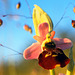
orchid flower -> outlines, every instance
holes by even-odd
[[[72,47],[72,43],[70,39],[66,38],[61,39],[63,38],[53,38],[55,34],[55,31],[49,32],[49,27],[48,23],[45,22],[40,24],[39,23],[38,28],[39,36],[36,35],[32,37],[36,40],[38,41],[35,43],[34,43],[26,49],[25,49],[23,54],[24,58],[28,60],[29,59],[38,59],[38,61],[39,65],[45,69],[49,69],[47,70],[52,69],[53,69],[57,66],[63,67],[67,65],[70,61],[70,59],[64,54],[63,50],[68,49]]]

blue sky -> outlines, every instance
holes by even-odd
[[[27,16],[29,17],[30,16],[28,7],[25,1],[26,0],[0,0],[0,19],[4,20],[3,21],[3,25],[1,26],[0,27],[0,43],[4,45],[5,46],[9,47],[16,50],[17,51],[22,52],[23,54],[24,49],[25,49],[34,42],[36,42],[33,38],[33,37],[35,34],[34,26],[33,24],[33,20],[31,19],[27,19],[23,17],[20,17],[20,16],[17,18],[8,16],[6,17],[2,17],[2,15],[9,14],[15,14]],[[63,14],[65,9],[69,3],[74,3],[75,5],[75,1],[73,0],[27,0],[30,6],[31,12],[32,14],[33,12],[34,4],[35,4],[41,7],[51,18],[55,27],[56,24],[60,19]],[[55,37],[60,37],[60,35],[59,34],[63,32],[67,32],[67,34],[70,38],[71,40],[73,36],[74,38],[75,36],[75,30],[71,25],[71,19],[67,18],[64,18],[58,25],[55,29],[56,33]],[[10,58],[14,58],[12,59],[16,58],[16,59],[20,57],[23,58],[22,56],[10,56],[12,57],[8,56],[8,55],[15,54],[16,54],[16,53],[6,48],[2,47],[0,47],[0,60],[6,60],[10,59],[11,60]],[[73,7],[75,7],[71,4],[70,6],[69,4],[67,11],[66,9],[66,14],[63,16],[67,17],[65,16],[70,16],[74,21],[75,19],[75,15],[73,11]],[[27,24],[31,27],[32,27],[32,32],[33,30],[32,34],[31,34],[23,29],[23,27],[26,23]],[[19,1],[21,4],[21,6],[19,10],[16,9],[16,5]],[[2,58],[3,56],[7,56],[9,57],[5,57],[4,59]],[[19,26],[19,27],[16,26],[20,25]]]

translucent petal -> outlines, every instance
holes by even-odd
[[[34,37],[33,35],[33,38],[42,44],[42,42],[43,42],[45,38],[35,35]]]
[[[42,51],[40,43],[36,42],[38,43],[34,43],[26,49],[24,50],[23,55],[25,59],[37,59],[39,55]]]
[[[46,37],[46,35],[49,31],[49,28],[48,23],[44,22],[44,23],[39,24],[38,31],[39,29],[39,36],[42,37]]]
[[[72,43],[70,39],[66,38],[61,39],[63,38],[53,38],[54,42],[55,40],[56,46],[57,48],[61,48],[63,50],[68,49],[72,47]]]
[[[49,31],[52,31],[53,29],[53,24],[51,19],[46,12],[42,10],[39,6],[35,5],[34,4],[35,8],[33,10],[33,21],[36,34],[37,35],[39,36],[38,29],[38,25],[41,23],[47,22],[49,26]]]
[[[51,37],[50,37],[52,40],[55,34],[55,31],[52,31],[51,33]]]

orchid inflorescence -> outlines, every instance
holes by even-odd
[[[39,6],[35,5],[35,7],[33,11],[33,21],[35,29],[36,35],[32,37],[36,40],[38,41],[35,43],[34,43],[26,49],[25,49],[23,54],[24,58],[28,60],[33,59],[38,59],[38,64],[45,69],[50,70],[54,69],[56,66],[59,66],[63,68],[64,67],[72,61],[71,59],[67,57],[63,51],[63,50],[67,49],[72,48],[73,45],[70,39],[66,38],[53,38],[55,34],[55,31],[53,31],[53,24],[50,17],[47,15],[48,14],[44,12]],[[50,74],[55,75],[53,70],[53,73]],[[70,74],[69,72],[69,75],[72,75],[72,71]],[[68,75],[68,73],[67,71],[67,75]],[[39,14],[38,16],[36,15]]]
[[[67,71],[66,75],[72,75],[73,70],[73,66],[74,64],[73,60],[72,49],[73,45],[71,40],[67,38],[62,38],[64,39],[60,38],[54,38],[55,32],[53,29],[53,23],[51,19],[46,12],[43,11],[39,6],[35,5],[34,4],[35,8],[33,10],[33,17],[28,17],[33,19],[34,26],[35,28],[35,33],[37,34],[32,37],[38,42],[34,43],[26,49],[25,49],[23,53],[23,57],[28,60],[32,59],[36,59],[38,60],[38,64],[43,68],[47,70],[50,70],[52,75],[55,75],[54,72],[55,71],[51,71],[58,66],[60,66],[62,68],[66,66],[68,63],[69,65],[68,69],[72,69],[71,71],[69,71],[71,70]],[[69,54],[70,58],[66,56],[64,52],[62,51],[68,49],[71,48],[70,55]],[[31,34],[32,32],[32,30],[28,25],[24,25],[24,28],[25,30],[30,32]],[[75,20],[72,20],[72,25],[75,29]],[[21,2],[19,2],[16,7],[18,9],[19,9],[21,4],[19,3]],[[0,27],[3,23],[2,19],[1,18],[0,21]],[[3,15],[3,17],[5,17],[9,15],[12,15],[10,14],[6,15]],[[75,6],[73,10],[74,12],[75,14]],[[31,12],[30,10],[30,14],[31,16]],[[4,46],[2,45],[0,44],[0,46]],[[65,74],[61,74],[59,75],[63,75]],[[25,17],[27,16],[22,16],[24,17]],[[28,2],[27,4],[29,5]],[[63,17],[60,19],[61,20]],[[60,21],[57,23],[58,24]],[[23,15],[19,15],[21,16]]]

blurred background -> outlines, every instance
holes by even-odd
[[[35,32],[32,18],[25,18],[28,17],[30,17],[33,12],[34,4],[35,4],[41,7],[51,18],[53,22],[54,26],[55,26],[58,21],[59,21],[62,16],[64,12],[66,7],[68,6],[68,9],[67,7],[66,12],[64,16],[65,18],[58,24],[54,30],[56,31],[55,37],[62,38],[68,38],[72,40],[73,44],[73,57],[75,62],[75,28],[72,27],[71,21],[74,20],[75,20],[75,15],[73,11],[74,5],[75,5],[75,1],[73,0],[60,0],[62,1],[58,0],[26,0],[28,1],[24,0],[0,0],[0,18],[3,22],[1,26],[0,27],[0,45],[2,44],[4,46],[0,46],[0,71],[0,75],[49,75],[49,71],[47,70],[45,70],[38,65],[38,61],[36,60],[25,60],[22,55],[19,54],[14,51],[10,50],[13,49],[21,53],[23,53],[23,51],[33,43],[36,42],[33,38],[33,37],[35,34]],[[63,68],[58,67],[55,69],[56,73],[56,75],[59,73],[66,73],[67,66]],[[24,27],[25,23],[26,24],[30,27],[31,27],[32,31],[32,33],[29,33],[31,32],[25,30]],[[20,7],[21,8],[17,9],[16,6],[19,2],[20,3]],[[64,51],[68,57],[69,49]],[[6,15],[9,14],[11,15],[3,17],[3,15]],[[74,4],[69,4],[69,3],[73,3]],[[16,15],[17,16],[12,16],[12,15]],[[31,9],[31,13],[30,15],[30,11]],[[23,15],[23,16],[19,16],[19,15]],[[29,8],[30,5],[30,10]],[[29,7],[28,5],[29,3]],[[75,73],[73,74],[75,75]],[[25,16],[27,16],[25,17],[24,16]],[[67,17],[68,16],[70,17]],[[12,49],[9,49],[10,48]],[[75,69],[74,70],[75,72]]]

